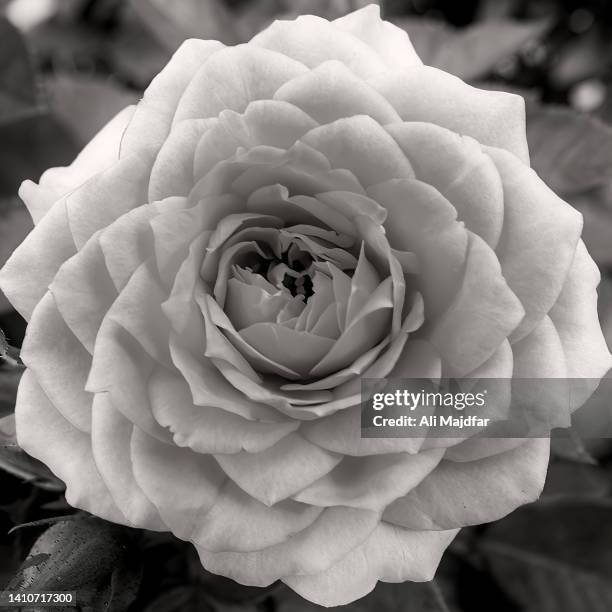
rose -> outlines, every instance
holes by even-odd
[[[137,104],[115,117],[69,167],[49,170],[37,185],[26,181],[20,192],[37,225],[1,271],[1,288],[29,323],[22,356],[27,368],[19,389],[16,412],[18,442],[66,482],[68,503],[118,523],[171,532],[195,544],[205,568],[247,584],[266,585],[280,578],[306,598],[328,606],[348,602],[369,592],[378,581],[429,580],[443,552],[461,526],[497,519],[539,495],[548,463],[548,440],[362,439],[359,432],[360,377],[583,377],[581,403],[611,364],[596,315],[598,272],[580,239],[581,216],[551,192],[530,168],[521,97],[476,89],[445,73],[422,65],[404,32],[380,20],[375,6],[331,22],[309,16],[274,24],[245,45],[227,49],[215,41],[187,40]]]

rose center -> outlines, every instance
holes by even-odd
[[[292,243],[282,252],[279,258],[265,243],[257,243],[262,252],[254,252],[250,253],[247,260],[242,262],[242,267],[263,277],[277,288],[287,288],[293,297],[302,295],[305,303],[314,293],[311,271],[312,264],[315,260],[311,254],[299,248],[298,244]]]

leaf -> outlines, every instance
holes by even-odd
[[[146,26],[167,49],[174,51],[185,39],[193,37],[207,39],[215,39],[228,44],[239,42],[234,26],[234,20],[225,5],[219,0],[175,0],[171,3],[161,0],[130,0],[130,4]]]
[[[519,52],[529,42],[542,36],[549,26],[548,20],[533,21],[491,20],[476,23],[464,29],[457,30],[435,20],[408,18],[402,18],[393,21],[407,32],[417,52],[425,64],[436,67],[451,73],[465,80],[471,80],[486,76],[503,60]]]
[[[13,413],[14,411],[17,389],[23,370],[23,365],[19,360],[19,350],[10,346],[2,329],[0,329],[0,418]],[[0,426],[0,442],[2,439],[3,431]]]
[[[542,495],[546,498],[556,498],[603,497],[609,495],[612,490],[612,485],[609,474],[602,468],[596,466],[559,459],[553,459],[549,465],[546,481]]]
[[[86,78],[78,76],[58,75],[46,80],[46,88],[49,98],[49,104],[56,117],[60,118],[65,125],[69,127],[79,143],[84,145],[116,114],[125,107],[138,102],[138,96],[109,79],[93,78]]]
[[[612,234],[612,189],[604,187],[571,197],[569,201],[583,216],[584,224],[582,236],[590,254],[600,267],[612,267],[612,242],[610,238]],[[610,334],[610,342],[612,342],[612,328]],[[600,297],[602,294],[602,287],[600,286]],[[609,289],[611,295],[612,297],[612,290]]]
[[[189,585],[174,588],[164,593],[149,604],[144,610],[144,612],[214,612],[216,608],[213,608],[204,590],[200,588]]]
[[[74,139],[62,124],[56,118],[41,110],[36,114],[8,122],[0,123],[0,177],[0,197],[14,197],[22,181],[26,179],[38,180],[43,171],[50,167],[65,165],[73,161],[79,148]]]
[[[17,246],[22,242],[33,226],[32,220],[26,208],[20,200],[16,197],[4,199],[0,199],[0,268],[2,267]],[[0,290],[0,313],[5,312],[13,308]]]
[[[3,330],[1,328],[0,331],[0,358],[4,358],[8,353],[9,345],[6,339],[6,337]]]
[[[480,550],[501,587],[526,610],[537,612],[606,612],[612,608],[612,523],[612,503],[608,500],[563,500],[524,507],[488,529],[479,543]]]
[[[445,601],[438,583],[434,581],[422,583],[407,582],[396,584],[379,582],[373,591],[364,597],[350,604],[332,608],[338,612],[450,612]],[[313,612],[317,610],[325,610],[325,608],[305,600],[295,593],[285,588],[278,598],[276,612]]]
[[[14,414],[8,414],[0,419],[0,469],[29,482],[43,489],[60,492],[64,490],[64,484],[41,462],[31,457],[20,448],[16,440]],[[2,389],[2,382],[0,382],[0,389]]]
[[[612,127],[594,117],[583,115],[565,107],[530,104],[527,107],[527,131],[532,167],[553,190],[561,194],[574,194],[612,181]]]
[[[562,430],[560,436],[554,436],[558,432],[554,431],[551,438],[551,451],[553,455],[572,461],[584,464],[595,465],[597,462],[586,449],[582,440],[578,435],[575,430],[570,428],[569,430]]]
[[[88,606],[95,612],[101,611],[124,612],[135,598],[140,581],[141,568],[128,530],[93,517],[86,517],[76,520],[58,522],[47,529],[35,542],[28,557],[17,574],[7,587],[10,591],[28,589],[39,591],[54,590],[77,591],[78,604],[82,607]]]
[[[34,71],[26,45],[19,31],[5,18],[0,18],[0,121],[4,121],[8,117],[16,116],[32,111],[37,105],[37,91]]]

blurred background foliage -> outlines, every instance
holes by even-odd
[[[16,195],[22,179],[37,179],[46,168],[69,163],[80,149],[119,109],[138,100],[149,82],[186,37],[215,38],[229,44],[242,43],[273,20],[308,12],[332,19],[371,2],[367,0],[0,0],[0,266],[31,228],[30,218]],[[601,269],[600,316],[608,341],[612,343],[612,127],[612,1],[599,0],[388,0],[381,3],[384,16],[407,31],[424,62],[447,70],[480,87],[512,91],[525,97],[532,165],[553,188],[584,214],[584,240]],[[71,509],[63,499],[63,485],[42,465],[18,449],[15,439],[13,412],[16,386],[22,371],[17,352],[26,326],[0,293],[0,375],[0,586],[78,590],[83,604],[94,610],[162,612],[220,611],[307,612],[318,609],[278,584],[267,590],[243,587],[203,571],[191,547],[169,536],[119,528]],[[612,607],[612,446],[609,440],[556,439],[543,499],[492,525],[463,530],[444,557],[436,580],[428,584],[380,585],[367,597],[345,608],[352,611],[459,612],[495,611],[506,612],[608,612]],[[610,397],[600,397],[607,408],[612,402]]]

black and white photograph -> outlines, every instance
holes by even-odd
[[[0,611],[45,612],[497,612],[610,612],[612,601],[612,1],[599,0],[0,0]]]

